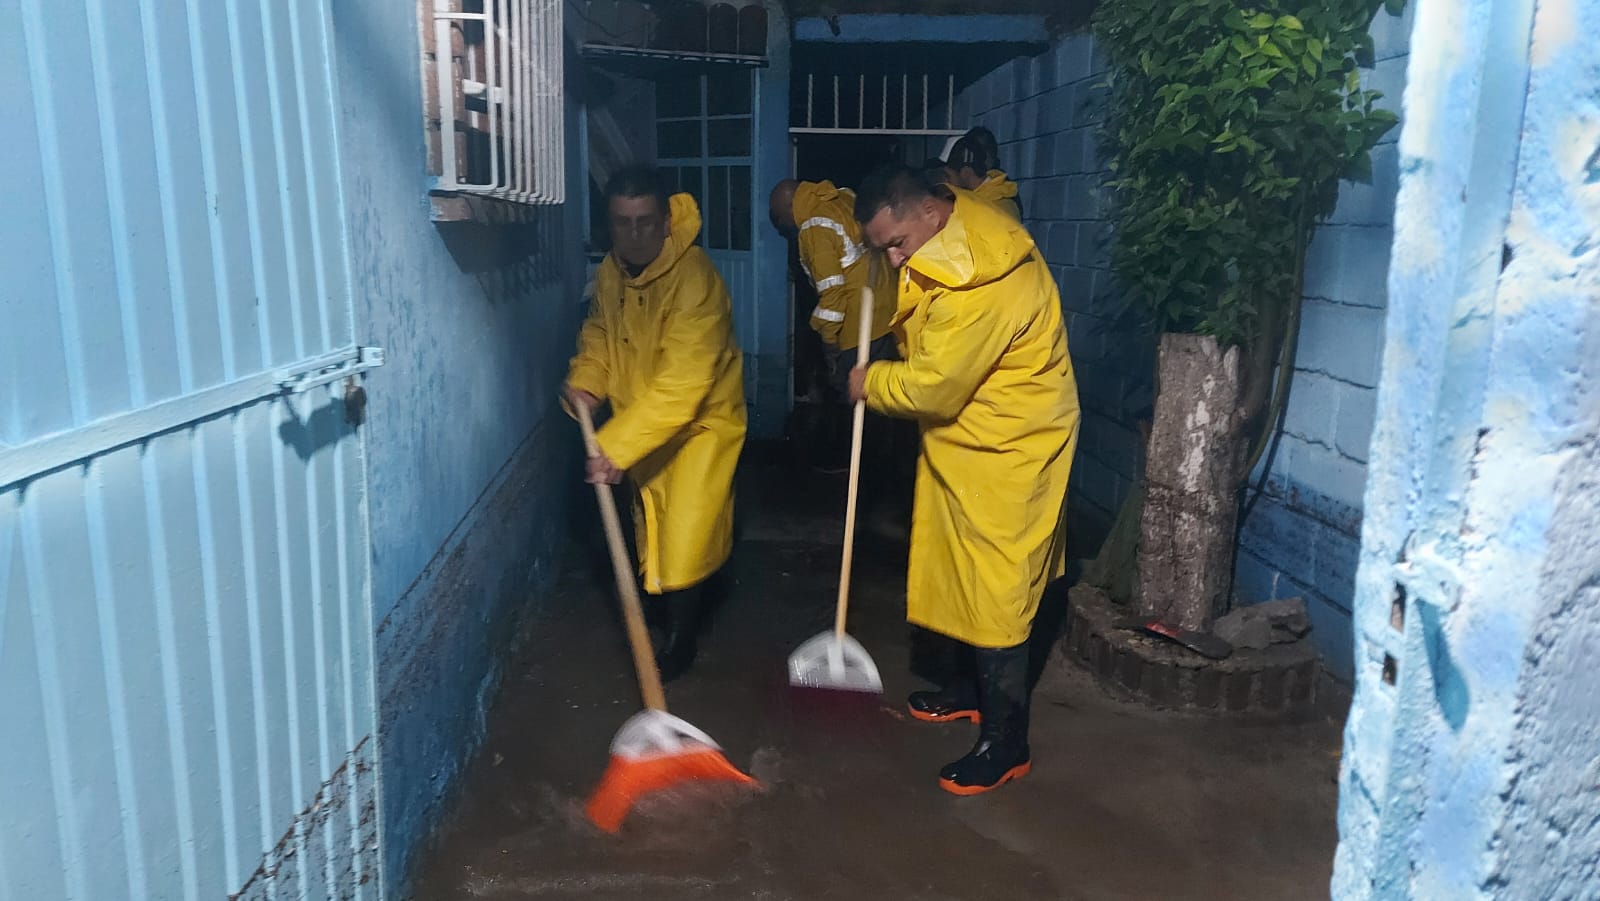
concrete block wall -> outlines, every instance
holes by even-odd
[[[1397,128],[1375,150],[1371,184],[1345,183],[1335,213],[1317,232],[1310,246],[1302,327],[1285,433],[1264,495],[1245,524],[1235,592],[1244,603],[1294,596],[1307,598],[1319,643],[1331,671],[1347,679],[1352,674],[1350,616],[1386,305],[1386,287],[1398,173]],[[1083,424],[1070,501],[1091,535],[1113,518],[1143,464],[1136,422],[1151,404],[1155,341],[1136,324],[1119,316],[1121,301],[1108,264],[1107,227],[1100,189],[1107,175],[1097,146],[1103,64],[1090,35],[1062,37],[1044,54],[1012,60],[974,82],[957,100],[957,121],[989,127],[1000,141],[1002,164],[1020,186],[1025,220],[1058,278],[1083,407]],[[1362,72],[1364,84],[1385,92],[1381,105],[1399,111],[1413,12],[1399,18],[1380,13],[1373,26],[1377,65]]]
[[[1151,401],[1154,341],[1134,325],[1119,320],[1120,303],[1109,268],[1106,222],[1100,201],[1100,187],[1106,176],[1097,144],[1097,129],[1102,120],[1099,83],[1103,65],[1088,34],[1065,36],[1044,54],[1015,59],[980,78],[956,99],[956,121],[989,127],[999,140],[1002,166],[1019,184],[1026,222],[1058,279],[1084,414],[1070,502],[1091,535],[1109,526],[1142,465],[1136,419]],[[1094,548],[1080,548],[1073,552],[1092,556]]]
[[[1351,620],[1367,472],[1387,308],[1387,285],[1399,175],[1396,127],[1374,148],[1372,182],[1342,184],[1335,213],[1316,231],[1308,251],[1300,341],[1283,436],[1266,489],[1244,526],[1236,573],[1236,594],[1242,603],[1297,596],[1307,599],[1318,645],[1331,672],[1348,681],[1353,675],[1353,640]],[[1371,30],[1376,48],[1376,66],[1362,72],[1364,86],[1384,92],[1379,105],[1399,113],[1415,3],[1399,18],[1380,12]]]

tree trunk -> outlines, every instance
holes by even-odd
[[[1159,391],[1146,463],[1144,508],[1142,513],[1137,603],[1140,613],[1184,629],[1207,631],[1228,608],[1241,466],[1248,444],[1241,407],[1246,389],[1239,348],[1221,349],[1214,338],[1188,334],[1164,334],[1161,339],[1159,358]]]

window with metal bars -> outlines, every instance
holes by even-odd
[[[563,59],[563,0],[420,0],[426,131],[434,194],[480,196],[523,205],[560,204],[565,196]]]
[[[749,251],[753,245],[752,223],[753,73],[745,68],[711,74],[692,74],[656,82],[656,131],[658,164],[671,190],[685,192],[694,196],[703,213],[702,244],[709,250]]]

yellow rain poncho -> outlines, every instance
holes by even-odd
[[[811,316],[811,327],[830,345],[845,350],[856,348],[859,335],[858,313],[863,289],[871,282],[875,297],[871,336],[874,340],[888,333],[894,310],[895,273],[881,253],[865,246],[854,212],[855,194],[848,189],[839,189],[827,181],[817,183],[803,182],[795,189],[793,209],[795,223],[799,230],[798,249],[800,262],[818,295],[818,303]],[[872,279],[872,258],[877,256],[876,279]]]
[[[629,278],[613,256],[607,255],[596,274],[590,312],[580,332],[577,354],[570,366],[567,384],[610,402],[613,415],[596,435],[602,451],[616,466],[627,471],[639,490],[634,515],[645,590],[654,595],[691,586],[713,574],[729,557],[732,540],[733,477],[747,431],[741,356],[734,334],[729,293],[706,252],[692,244],[701,227],[701,216],[691,195],[678,193],[670,199],[670,233],[660,254],[637,278]]]
[[[987,174],[987,179],[971,192],[979,198],[993,203],[1011,215],[1014,220],[1021,221],[1021,209],[1018,199],[1019,189],[1017,184],[1009,179],[1004,171],[992,168]]]
[[[1011,647],[1026,640],[1046,582],[1061,574],[1064,557],[1064,503],[1079,426],[1079,406],[1056,284],[1027,232],[996,207],[958,189],[954,211],[945,228],[914,253],[903,268],[896,328],[906,351],[905,361],[873,363],[866,377],[866,403],[878,413],[918,419],[922,431],[908,569],[907,617],[910,622],[979,647]]]

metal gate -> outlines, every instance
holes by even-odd
[[[355,345],[343,235],[326,2],[266,3],[0,0],[0,106],[12,127],[0,151],[0,248],[0,762],[0,899],[378,898],[379,891],[371,637],[361,446],[356,425],[359,373],[382,357]]]

